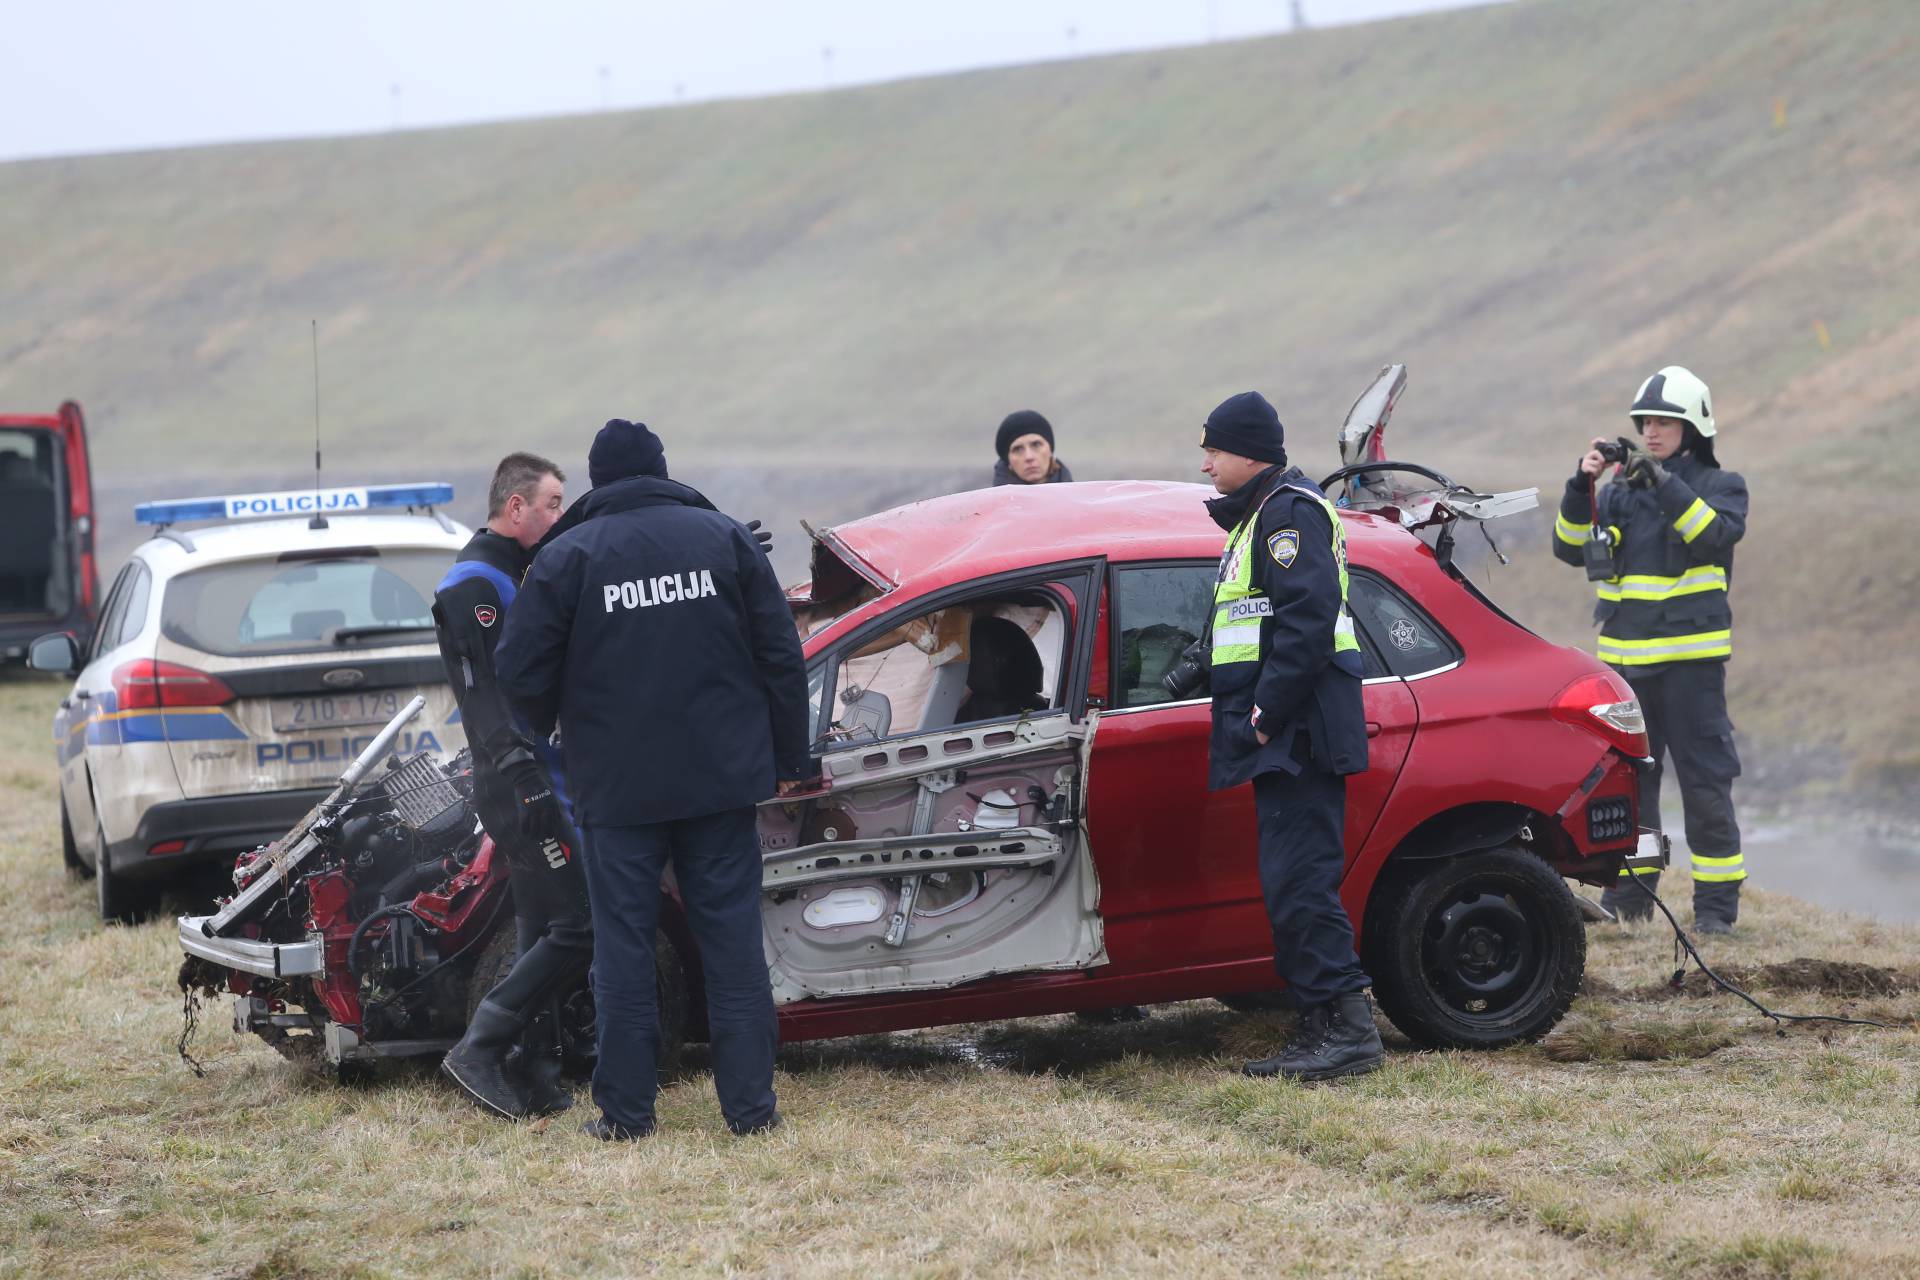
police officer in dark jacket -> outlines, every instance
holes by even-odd
[[[592,957],[591,921],[579,849],[550,747],[526,734],[516,722],[495,676],[494,652],[534,547],[561,514],[564,476],[552,462],[532,454],[514,452],[500,462],[489,487],[489,523],[471,538],[435,591],[434,616],[442,655],[473,757],[475,803],[485,828],[508,863],[519,941],[519,955],[509,972],[480,1002],[464,1037],[445,1057],[441,1069],[482,1106],[506,1117],[564,1111],[572,1102],[562,1085],[556,997],[585,974]],[[516,1040],[524,1040],[521,1071],[512,1070],[508,1058]]]
[[[697,492],[669,479],[660,439],[643,425],[614,419],[599,432],[590,454],[591,490],[545,544],[528,576],[498,655],[502,683],[536,732],[561,723],[567,771],[580,815],[597,943],[593,982],[600,1028],[593,1094],[603,1114],[584,1128],[601,1139],[641,1138],[654,1129],[659,1035],[654,947],[663,872],[671,864],[701,958],[717,1094],[728,1126],[741,1135],[778,1124],[772,1080],[777,1033],[760,920],[761,861],[754,805],[818,776],[809,752],[807,685],[798,635],[782,590],[750,529],[717,511]]]
[[[1684,367],[1668,366],[1644,381],[1628,413],[1645,441],[1628,455],[1615,482],[1597,487],[1606,462],[1596,438],[1563,492],[1553,540],[1554,555],[1575,566],[1596,559],[1598,655],[1628,681],[1642,706],[1654,765],[1640,776],[1641,824],[1659,830],[1662,758],[1670,752],[1678,775],[1691,858],[1696,931],[1710,934],[1731,932],[1746,874],[1731,786],[1740,771],[1725,696],[1725,669],[1732,650],[1730,590],[1735,546],[1745,534],[1749,493],[1741,475],[1721,469],[1714,452],[1717,430],[1706,383]],[[1624,919],[1650,918],[1653,902],[1622,872],[1620,881],[1603,893],[1602,904]],[[1649,888],[1658,886],[1657,867],[1637,872]]]
[[[1249,1076],[1319,1080],[1373,1071],[1383,1063],[1383,1047],[1364,990],[1370,983],[1357,958],[1352,927],[1338,894],[1344,866],[1345,776],[1365,771],[1368,758],[1360,680],[1362,664],[1347,600],[1345,535],[1333,507],[1302,471],[1288,467],[1282,425],[1269,401],[1255,391],[1226,399],[1206,420],[1202,441],[1205,472],[1223,496],[1208,501],[1209,514],[1229,534],[1218,575],[1211,631],[1212,728],[1209,785],[1214,791],[1252,781],[1258,823],[1260,880],[1274,936],[1276,965],[1302,1015],[1298,1031],[1278,1054],[1244,1067]]]

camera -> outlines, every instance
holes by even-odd
[[[1211,644],[1209,638],[1203,637],[1187,647],[1161,678],[1162,686],[1174,701],[1186,701],[1199,696],[1207,690],[1209,683],[1211,659]]]
[[[1623,464],[1637,447],[1633,442],[1624,437],[1618,437],[1614,441],[1602,442],[1596,446],[1596,450],[1607,464]]]

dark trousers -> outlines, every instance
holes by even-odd
[[[1277,771],[1260,773],[1252,779],[1258,824],[1260,880],[1274,939],[1276,969],[1287,983],[1297,1006],[1305,1009],[1366,988],[1370,983],[1357,958],[1352,925],[1338,894],[1344,866],[1343,842],[1345,779],[1308,760],[1296,776]]]
[[[1693,857],[1693,894],[1696,917],[1716,917],[1730,923],[1737,919],[1740,888],[1746,875],[1731,786],[1741,772],[1725,698],[1725,663],[1717,660],[1673,663],[1650,674],[1622,671],[1637,696],[1646,719],[1652,767],[1640,777],[1640,824],[1663,831],[1660,796],[1665,760],[1670,754],[1680,787],[1686,838]],[[1602,897],[1610,909],[1623,908],[1632,915],[1651,910],[1651,902],[1625,881]],[[1657,888],[1658,873],[1642,873],[1642,882]]]
[[[670,863],[700,958],[705,987],[716,1091],[728,1125],[739,1132],[762,1124],[774,1113],[773,1067],[778,1031],[764,951],[761,918],[761,860],[753,807],[693,818],[636,826],[591,826],[587,831],[589,884],[596,940],[593,982],[598,1018],[598,1057],[592,1092],[606,1119],[633,1131],[653,1125],[660,1035],[654,942],[661,911],[662,875]]]
[[[480,806],[483,824],[507,861],[520,951],[508,973],[485,997],[527,1021],[549,1012],[558,997],[587,973],[593,957],[593,933],[581,838],[569,829],[554,850],[535,844],[520,833],[514,812],[489,796]],[[550,1027],[541,1033],[543,1041],[555,1034]]]

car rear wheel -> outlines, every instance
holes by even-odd
[[[107,837],[96,819],[95,872],[96,896],[100,917],[106,924],[136,925],[141,923],[151,914],[158,898],[149,886],[127,880],[113,872]]]
[[[1377,890],[1366,917],[1366,962],[1379,1006],[1401,1031],[1422,1046],[1491,1049],[1540,1038],[1561,1020],[1577,994],[1584,973],[1586,937],[1578,908],[1564,881],[1537,857],[1519,848],[1501,847],[1441,861],[1407,863]]]
[[[62,853],[64,866],[69,876],[77,880],[83,880],[91,874],[91,870],[78,853],[70,817],[63,797],[60,803]]]

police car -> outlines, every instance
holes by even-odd
[[[140,504],[135,518],[156,530],[118,573],[85,648],[70,631],[43,636],[31,646],[30,666],[77,677],[53,720],[53,741],[60,769],[63,854],[72,871],[95,878],[102,919],[132,923],[152,909],[161,884],[196,863],[231,863],[234,854],[278,837],[316,802],[375,733],[418,692],[428,703],[399,746],[402,753],[455,751],[465,744],[456,705],[444,676],[430,614],[435,586],[471,532],[435,509],[453,499],[450,484],[407,484],[239,495]]]

